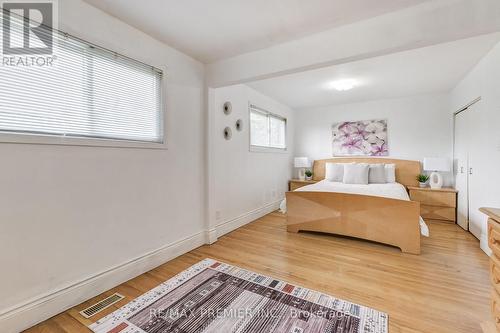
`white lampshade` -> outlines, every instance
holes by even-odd
[[[448,172],[451,170],[451,166],[449,160],[445,158],[424,158],[424,170],[429,171],[435,171]]]
[[[309,168],[310,166],[310,162],[308,158],[306,157],[295,157],[294,160],[294,167],[297,168]]]

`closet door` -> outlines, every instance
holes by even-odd
[[[469,230],[469,214],[468,181],[469,165],[468,161],[470,136],[469,135],[469,128],[468,124],[470,116],[469,110],[465,110],[455,115],[455,127],[454,150],[454,171],[456,178],[456,188],[458,191],[457,222],[464,230]]]
[[[488,150],[488,125],[491,120],[484,117],[483,106],[482,102],[478,102],[472,106],[466,111],[467,117],[467,124],[469,136],[468,145],[468,196],[469,218],[469,229],[472,234],[483,242],[487,241],[487,220],[484,214],[479,212],[479,208],[488,204],[491,200],[488,189],[492,185],[488,175],[488,171],[487,166],[490,165],[493,157],[494,151]]]

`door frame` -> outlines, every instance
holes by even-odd
[[[482,100],[482,99],[481,95],[475,99],[459,109],[453,113],[452,121],[453,123],[452,149],[453,167],[454,182],[456,187],[456,181],[457,179],[455,175],[458,175],[458,170],[455,170],[455,147],[456,139],[455,141],[456,133],[456,119],[457,115],[468,110],[470,107],[476,104]],[[467,230],[465,231],[471,232],[470,230],[469,221],[467,221]],[[457,225],[458,223],[458,207],[456,216],[457,220]],[[469,202],[469,193],[467,193],[467,202]],[[469,190],[469,186],[467,184],[467,190]],[[466,171],[468,175],[469,170],[466,170]],[[468,209],[469,211],[469,206]],[[468,211],[467,214],[469,213]]]

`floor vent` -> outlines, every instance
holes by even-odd
[[[80,312],[81,315],[86,318],[89,318],[109,307],[114,304],[125,298],[125,297],[117,293],[114,294],[89,307]]]

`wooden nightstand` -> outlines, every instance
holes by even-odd
[[[435,189],[415,187],[408,187],[411,201],[417,201],[421,203],[421,217],[427,220],[438,220],[442,222],[447,222],[456,223],[457,190],[450,188]]]
[[[491,333],[500,332],[500,309],[499,305],[500,297],[500,262],[498,259],[500,255],[500,209],[496,208],[483,208],[478,209],[488,216],[488,242],[489,246],[492,251],[492,255],[490,257],[490,280],[492,285],[491,302],[491,307],[493,320],[487,321],[481,324],[484,333]]]
[[[302,181],[297,179],[293,179],[289,181],[289,191],[293,191],[301,187],[312,184],[317,183],[317,181],[311,180],[306,180]]]

